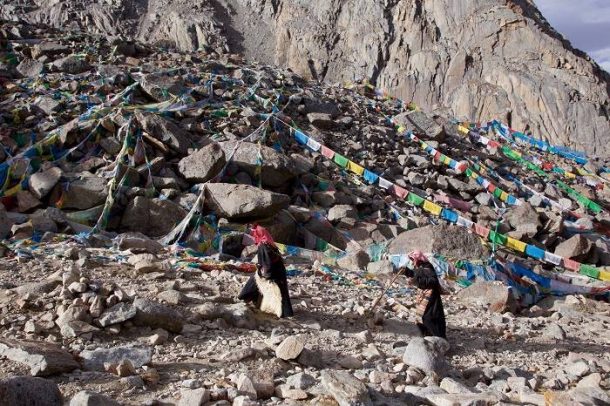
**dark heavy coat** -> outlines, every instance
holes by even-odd
[[[435,271],[429,263],[426,263],[416,269],[414,273],[415,285],[428,293],[425,298],[427,301],[422,317],[422,323],[417,323],[420,330],[424,336],[436,336],[446,338],[446,321],[441,296],[441,287]]]
[[[275,307],[274,313],[281,317],[289,317],[293,316],[293,310],[291,304],[286,274],[286,270],[280,252],[272,244],[263,243],[258,246],[258,255],[259,268],[256,275],[251,276],[239,295],[239,299],[248,302],[254,302],[260,308],[265,295],[271,296],[266,298],[266,301]],[[272,282],[277,288],[272,291],[269,288]],[[279,288],[279,296],[276,293]]]

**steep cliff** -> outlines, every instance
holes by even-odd
[[[530,0],[309,0],[305,1],[261,0],[101,0],[92,4],[81,0],[25,1],[2,5],[4,19],[19,17],[30,21],[84,29],[111,35],[124,35],[152,42],[174,45],[183,50],[205,47],[236,52],[263,63],[286,66],[300,74],[320,81],[339,82],[368,78],[397,96],[413,101],[424,109],[473,120],[501,119],[518,129],[527,129],[546,140],[603,156],[610,156],[610,76],[585,54],[573,48],[546,21]]]

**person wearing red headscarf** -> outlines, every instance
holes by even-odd
[[[415,285],[419,290],[416,301],[416,313],[421,319],[421,323],[416,323],[423,336],[438,336],[446,339],[446,323],[443,305],[441,297],[441,287],[438,278],[434,269],[424,254],[419,251],[415,251],[409,255],[415,266],[415,270],[406,269],[406,276],[412,279]]]
[[[258,247],[257,257],[258,259],[258,268],[254,275],[252,275],[240,293],[238,298],[247,302],[252,302],[263,312],[274,314],[278,317],[283,318],[293,316],[293,310],[291,304],[285,268],[281,254],[275,244],[272,237],[266,229],[260,226],[256,226],[251,230],[251,235]]]

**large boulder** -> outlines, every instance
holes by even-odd
[[[555,254],[565,258],[573,258],[581,260],[586,259],[591,250],[593,243],[588,239],[580,234],[578,234],[565,241],[561,243],[556,247],[554,252]]]
[[[526,202],[518,206],[513,206],[505,215],[505,220],[514,228],[518,230],[524,226],[534,225],[537,228],[541,227],[541,225],[538,212],[535,209],[530,203]]]
[[[57,384],[52,381],[46,379],[33,377],[18,376],[0,380],[0,405],[5,406],[61,406],[63,403],[63,398],[61,393]]]
[[[0,240],[1,240],[5,238],[10,234],[12,226],[13,226],[13,221],[10,220],[7,214],[5,207],[0,203]]]
[[[91,69],[91,66],[85,59],[75,55],[70,55],[54,61],[52,64],[54,68],[61,72],[72,74],[77,74],[85,72]]]
[[[209,181],[220,172],[226,163],[225,154],[221,147],[218,143],[213,143],[202,148],[182,159],[178,165],[178,169],[184,178],[188,181],[196,183]]]
[[[55,374],[59,374],[72,371],[78,367],[78,363],[74,359],[71,354],[54,344],[49,342],[29,340],[14,340],[1,338],[0,341],[0,355],[13,361],[27,365],[30,369],[31,376],[47,376]]]
[[[517,304],[513,296],[509,287],[499,282],[495,282],[479,281],[460,291],[457,296],[460,300],[482,306],[487,306],[492,311],[502,313],[508,311],[515,312],[517,308]]]
[[[148,134],[168,147],[182,155],[186,154],[191,143],[189,136],[185,131],[172,122],[165,119],[154,113],[148,113],[136,112],[136,118],[142,127]]]
[[[120,403],[104,395],[97,393],[85,390],[83,390],[74,395],[70,401],[69,406],[120,406]]]
[[[153,73],[151,74],[143,75],[140,81],[140,86],[150,97],[159,102],[170,100],[173,96],[179,96],[185,92],[186,88],[180,76],[176,75],[166,75]]]
[[[404,126],[408,130],[414,131],[418,135],[423,135],[428,138],[441,141],[445,136],[445,132],[443,128],[430,117],[421,111],[412,111],[400,114],[394,117],[394,120],[396,124]]]
[[[206,185],[206,206],[215,211],[218,216],[231,219],[242,218],[259,218],[272,216],[281,210],[287,208],[290,203],[290,198],[286,195],[267,191],[253,186],[222,183],[212,183]]]
[[[483,259],[489,257],[489,252],[481,243],[479,237],[458,226],[450,225],[430,225],[401,233],[396,239],[392,241],[388,247],[389,254],[407,254],[415,250],[430,253],[437,253],[447,257],[466,259]]]
[[[56,206],[62,209],[68,209],[85,210],[104,203],[107,196],[107,180],[103,178],[95,176],[88,176],[69,180],[67,184],[57,185],[50,200],[55,202]]]
[[[56,167],[52,167],[47,170],[33,174],[30,178],[28,183],[30,192],[37,198],[41,199],[47,195],[55,186],[61,177],[62,173],[61,169]]]
[[[321,372],[321,382],[324,388],[336,401],[341,406],[368,406],[373,404],[371,400],[367,386],[362,382],[357,379],[347,371],[331,370],[325,370]]]
[[[158,237],[163,236],[170,232],[187,214],[186,210],[177,204],[169,200],[163,200],[156,198],[150,198],[138,196],[129,203],[123,214],[121,222],[121,227],[128,231],[140,232],[150,237]]]
[[[414,337],[409,342],[403,356],[403,362],[407,365],[417,368],[421,370],[428,375],[435,374],[441,377],[448,372],[449,366],[444,356],[445,348],[437,343],[437,341],[444,340],[437,337],[430,338]]]
[[[299,172],[297,167],[291,159],[285,155],[279,153],[270,147],[264,146],[260,146],[261,165],[261,178],[263,186],[277,187],[282,185],[296,176]],[[248,173],[251,177],[255,177],[258,164],[259,145],[253,143],[243,142],[235,152],[232,158],[231,162],[237,165],[242,170]],[[230,156],[235,147],[235,142],[222,142],[220,144],[226,156]]]
[[[133,304],[136,309],[136,314],[133,322],[137,325],[149,326],[154,329],[159,328],[175,333],[180,333],[184,324],[184,318],[177,310],[157,302],[142,298],[137,298]]]

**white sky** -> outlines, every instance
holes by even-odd
[[[610,72],[610,0],[535,0],[535,3],[552,26],[571,42],[573,46],[586,52],[600,64],[606,71]]]

